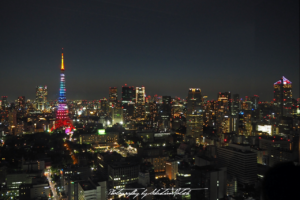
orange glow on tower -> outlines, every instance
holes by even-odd
[[[63,51],[63,47],[62,49],[62,53],[61,66],[61,70],[64,71],[65,70],[64,65]]]

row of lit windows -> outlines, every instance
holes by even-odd
[[[189,177],[192,175],[190,174],[179,174],[178,172],[178,176]]]

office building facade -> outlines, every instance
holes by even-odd
[[[290,117],[292,113],[292,105],[293,107],[292,100],[292,82],[283,76],[281,79],[274,83],[274,100],[273,98],[274,104],[274,108],[277,115],[278,116],[283,116]]]
[[[139,104],[144,104],[145,102],[145,87],[136,87],[136,103]]]
[[[203,133],[203,113],[202,102],[203,104],[201,90],[198,88],[189,88],[187,103],[186,124],[186,135],[189,136],[189,135],[196,139],[197,144],[200,141],[200,137]]]
[[[47,97],[48,93],[47,86],[41,86],[41,85],[36,87],[36,109],[38,110],[42,110],[46,109]]]

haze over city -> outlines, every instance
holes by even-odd
[[[59,73],[61,48],[64,47],[66,74],[67,99],[84,99],[91,100],[108,97],[108,87],[119,87],[119,96],[122,87],[125,83],[132,86],[145,86],[147,96],[155,94],[186,98],[189,87],[198,87],[210,99],[217,99],[217,93],[227,91],[240,94],[241,99],[246,96],[259,95],[261,100],[271,101],[273,97],[272,84],[283,76],[293,82],[293,97],[297,98],[299,93],[299,1],[173,1],[69,1],[61,1],[53,0],[51,1],[0,1],[1,24],[2,30],[0,34],[0,63],[3,75],[1,79],[1,95],[6,95],[11,102],[22,94],[28,99],[34,99],[36,85],[48,85],[48,99],[57,99],[59,95]]]

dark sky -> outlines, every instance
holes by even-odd
[[[35,86],[40,85],[48,85],[48,99],[57,99],[59,92],[60,60],[61,48],[64,48],[67,99],[86,99],[90,100],[108,97],[108,88],[115,86],[120,89],[126,83],[132,86],[145,86],[147,95],[167,95],[185,98],[189,87],[199,87],[209,99],[216,99],[218,92],[232,91],[230,93],[239,93],[241,97],[257,94],[261,100],[270,101],[273,97],[273,84],[283,76],[293,82],[293,97],[299,97],[299,1],[295,0],[180,0],[118,0],[45,0],[27,1],[4,0],[0,2],[0,65],[1,69],[0,88],[0,95],[7,95],[10,102],[22,95],[31,99],[35,97]]]

